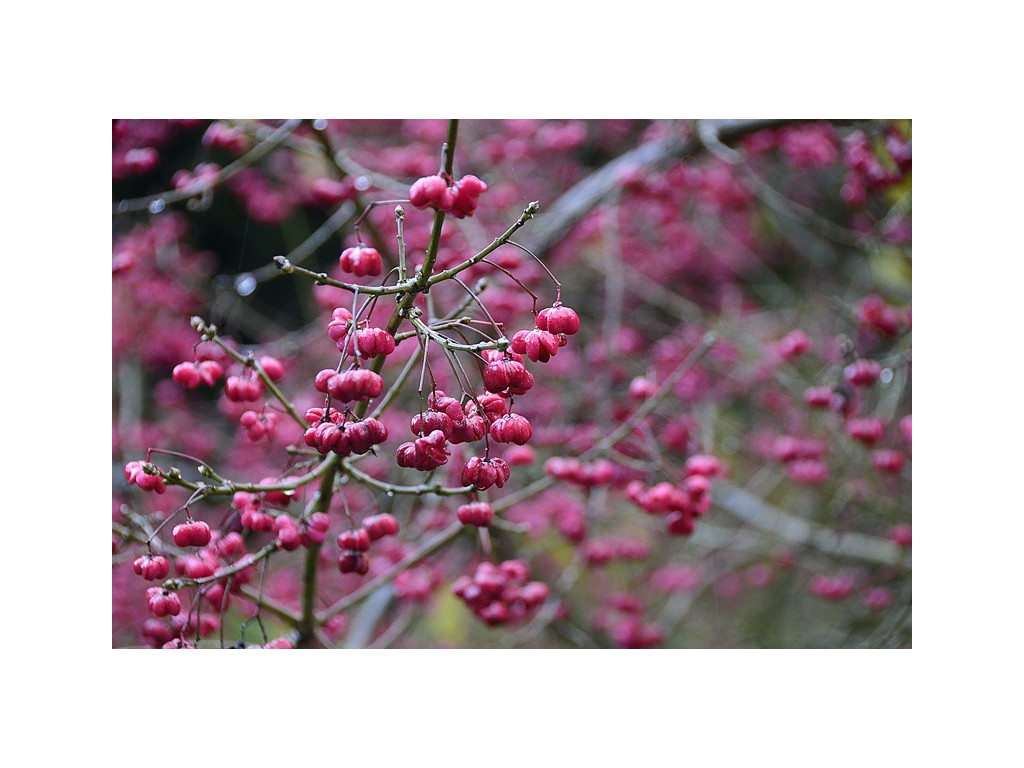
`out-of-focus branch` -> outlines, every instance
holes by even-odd
[[[722,480],[716,480],[711,490],[713,500],[718,506],[752,526],[771,534],[791,544],[810,547],[823,553],[884,564],[900,564],[904,562],[904,554],[898,545],[884,539],[854,532],[841,533],[814,525],[796,516],[769,504],[757,496]]]
[[[649,142],[616,158],[581,181],[564,193],[546,210],[545,214],[524,238],[524,244],[536,253],[548,250],[562,237],[567,230],[618,188],[624,171],[638,167],[659,167],[670,161],[694,156],[705,150],[703,142],[697,137],[683,137],[676,135],[665,139]],[[786,124],[795,121],[775,119],[754,119],[750,120],[723,120],[717,122],[717,136],[723,143],[728,144],[752,133]]]

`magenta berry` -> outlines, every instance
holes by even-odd
[[[377,397],[383,392],[383,380],[380,375],[370,370],[358,369],[354,369],[339,373],[335,373],[327,378],[323,385],[332,397],[344,402],[355,401],[367,401]],[[322,370],[315,380],[319,391],[323,372]]]
[[[515,395],[525,394],[534,384],[534,377],[525,367],[522,363],[512,360],[503,359],[490,362],[485,366],[483,377],[485,389],[491,393]]]
[[[457,218],[472,217],[478,205],[480,195],[488,189],[487,185],[477,177],[472,175],[466,175],[450,188],[451,198],[451,206],[448,213]]]
[[[287,551],[295,550],[302,545],[302,532],[297,522],[287,515],[283,514],[274,519],[273,529],[278,545],[283,549]]]
[[[416,208],[434,208],[444,211],[450,211],[454,203],[454,197],[446,181],[443,177],[435,175],[421,178],[414,182],[409,191],[410,202]]]
[[[392,515],[388,513],[381,513],[381,514],[370,516],[363,520],[361,528],[365,529],[371,541],[376,541],[387,536],[396,535],[399,531],[399,524],[397,519]]]
[[[261,366],[269,379],[277,381],[284,377],[284,366],[278,359],[270,356],[263,356],[258,359]]]
[[[849,365],[844,370],[844,376],[847,382],[854,386],[869,386],[873,384],[878,380],[881,373],[882,367],[879,363],[873,360],[865,359],[860,359]]]
[[[434,410],[428,410],[424,412],[413,416],[410,422],[410,429],[414,435],[420,436],[436,431],[440,431],[446,438],[450,438],[454,426],[450,417],[446,414],[442,412]]]
[[[684,472],[687,476],[692,475],[703,475],[709,477],[715,477],[721,475],[723,470],[720,460],[715,456],[704,454],[697,454],[689,458],[684,465]]]
[[[534,362],[548,362],[557,352],[558,348],[562,345],[558,336],[538,327],[528,331],[522,330],[515,333],[512,337],[510,347],[513,352],[525,355]]]
[[[808,352],[811,348],[811,339],[801,330],[795,330],[788,334],[779,341],[778,346],[779,355],[785,360],[789,360],[804,354]]]
[[[346,550],[341,553],[338,562],[338,568],[341,573],[355,573],[361,575],[365,575],[369,570],[369,560],[367,556],[364,552],[351,550]]]
[[[211,537],[211,531],[209,525],[202,521],[196,520],[192,520],[175,526],[172,532],[172,537],[176,545],[181,547],[190,546],[196,546],[200,547],[205,546],[210,543]]]
[[[227,398],[235,402],[251,402],[259,400],[262,394],[263,388],[262,382],[248,373],[241,375],[235,375],[227,378],[224,391]]]
[[[880,449],[872,452],[872,464],[878,471],[892,474],[899,473],[902,469],[904,465],[904,457],[899,451],[891,449]]]
[[[493,519],[494,513],[491,505],[485,502],[475,502],[460,506],[457,510],[457,517],[459,521],[465,525],[471,525],[481,527],[485,527],[489,526]]]
[[[146,595],[149,609],[156,617],[160,618],[166,616],[175,616],[180,613],[181,607],[180,599],[176,593],[165,589],[161,587],[152,587],[146,590]]]
[[[526,418],[516,414],[508,414],[494,421],[490,427],[490,435],[496,442],[505,443],[514,443],[518,445],[523,445],[528,442],[532,435],[532,429],[530,423]]]
[[[337,538],[337,542],[340,549],[361,552],[369,550],[371,542],[371,538],[369,532],[364,528],[345,530],[339,534]]]
[[[463,485],[471,485],[481,491],[486,490],[492,486],[502,487],[510,476],[510,467],[500,458],[487,459],[474,456],[466,462],[461,475],[461,481]]]
[[[413,468],[422,471],[429,471],[446,464],[450,453],[447,447],[447,441],[444,434],[441,430],[435,430],[425,436],[420,437],[413,441],[402,444],[397,450],[397,462],[399,466]]]
[[[162,495],[166,490],[166,485],[164,480],[159,474],[151,474],[145,470],[148,469],[157,470],[158,468],[146,462],[138,461],[132,461],[125,464],[125,476],[129,483],[137,485],[141,490],[152,491]]]
[[[145,555],[136,559],[133,563],[133,568],[136,574],[140,575],[146,580],[160,580],[165,578],[169,575],[170,569],[170,565],[166,558],[161,556]]]
[[[872,445],[880,441],[884,435],[885,429],[883,421],[877,417],[863,417],[848,420],[847,425],[847,433],[853,438],[867,445]]]
[[[567,335],[573,335],[580,330],[580,320],[576,312],[569,307],[563,306],[560,302],[556,302],[552,307],[541,310],[536,317],[536,325],[538,329],[557,335],[562,334]]]
[[[340,267],[343,271],[348,272],[360,277],[368,275],[377,276],[383,272],[383,262],[379,252],[374,248],[358,244],[353,247],[344,250],[339,258]]]

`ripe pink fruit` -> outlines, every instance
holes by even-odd
[[[360,369],[353,369],[339,373],[332,373],[324,383],[327,392],[333,397],[344,402],[355,401],[367,401],[379,396],[383,390],[383,379],[376,373],[370,370]],[[319,381],[324,371],[317,375],[317,389],[320,389]]]
[[[396,535],[399,531],[399,524],[396,518],[392,515],[388,513],[382,513],[377,515],[371,516],[363,520],[362,525],[372,542],[387,536]]]
[[[515,333],[512,337],[510,347],[513,352],[526,355],[529,359],[535,362],[546,362],[555,355],[561,344],[558,336],[539,328],[535,328],[530,331],[522,330]]]
[[[270,356],[262,356],[259,360],[260,364],[269,379],[274,381],[280,380],[284,374],[284,366],[278,359]]]
[[[875,587],[867,590],[863,596],[863,604],[870,610],[878,611],[883,610],[890,604],[892,596],[890,590],[880,587]]]
[[[283,550],[290,551],[297,549],[302,543],[302,534],[299,527],[293,519],[285,514],[281,514],[274,520],[273,529],[278,544]]]
[[[380,328],[371,327],[358,330],[355,335],[355,346],[360,357],[367,358],[372,358],[382,355],[388,355],[395,351],[396,345],[393,336],[385,330]]]
[[[410,202],[414,207],[422,209],[430,207],[445,211],[450,211],[454,203],[454,196],[445,179],[438,175],[419,178],[410,188],[409,194]]]
[[[811,341],[807,334],[798,329],[791,332],[781,339],[778,344],[778,352],[783,359],[789,360],[806,353],[811,349]]]
[[[259,379],[251,376],[247,371],[242,375],[229,376],[225,383],[225,394],[228,399],[234,402],[250,402],[259,400],[263,390],[263,384]]]
[[[452,419],[446,414],[442,412],[434,410],[427,410],[422,413],[414,415],[410,422],[410,428],[413,434],[417,436],[422,436],[430,433],[434,431],[441,431],[447,439],[450,437],[453,427]]]
[[[796,459],[786,464],[786,475],[792,480],[805,484],[814,485],[823,483],[827,480],[829,471],[828,465],[820,459]]]
[[[146,590],[147,601],[149,610],[158,618],[166,616],[175,616],[180,613],[181,607],[180,599],[176,593],[165,589],[161,587],[152,587]]]
[[[369,532],[364,528],[345,530],[339,534],[337,538],[337,542],[340,549],[361,552],[369,550],[371,542],[371,538]]]
[[[490,362],[485,366],[483,375],[485,388],[488,392],[500,394],[521,395],[526,393],[534,384],[534,377],[525,367],[522,363],[503,359]]]
[[[578,332],[580,328],[580,320],[576,312],[570,308],[562,305],[561,302],[556,302],[552,307],[541,310],[536,317],[536,325],[539,329],[556,335],[561,334],[572,335]]]
[[[872,445],[881,440],[884,435],[885,429],[883,421],[877,417],[863,417],[850,419],[847,423],[847,432],[853,438],[867,445]]]
[[[369,560],[364,552],[349,550],[344,550],[339,557],[338,566],[340,573],[356,573],[360,575],[365,575],[369,569]]]
[[[688,476],[693,475],[703,475],[707,477],[714,477],[722,474],[722,467],[721,463],[717,457],[705,454],[697,454],[689,458],[684,465],[684,474]]]
[[[129,483],[137,485],[141,490],[152,491],[162,495],[166,490],[166,485],[164,479],[160,476],[156,474],[150,474],[145,471],[146,466],[156,469],[158,468],[146,462],[138,461],[130,461],[125,466],[125,476]]]
[[[399,466],[414,468],[421,471],[429,471],[446,464],[450,453],[447,447],[447,441],[444,434],[441,430],[434,430],[426,436],[420,437],[413,441],[402,444],[397,450],[397,462]]]
[[[890,529],[888,535],[888,539],[903,548],[908,548],[912,546],[912,529],[910,524],[898,524]]]
[[[865,359],[860,359],[849,365],[844,370],[844,376],[848,383],[854,386],[869,386],[875,383],[879,378],[882,368],[881,364],[873,360]]]
[[[492,486],[503,487],[504,483],[509,479],[511,471],[506,462],[499,458],[487,459],[474,456],[466,462],[461,475],[461,481],[463,485],[472,485],[481,491],[486,490]]]
[[[898,473],[902,470],[904,463],[904,457],[899,451],[890,449],[880,449],[873,452],[872,457],[872,463],[875,468],[881,472],[894,473]]]
[[[172,537],[176,545],[181,547],[190,546],[205,546],[210,543],[211,537],[211,531],[209,525],[202,521],[196,520],[192,520],[175,526],[172,532]]]
[[[185,362],[174,367],[172,374],[172,379],[188,389],[194,389],[198,387],[201,381],[201,378],[197,363]]]
[[[451,199],[451,207],[448,213],[457,218],[472,217],[478,205],[478,197],[487,190],[487,185],[477,177],[472,175],[465,175],[450,189]]]
[[[379,252],[374,248],[359,244],[355,246],[344,250],[339,258],[340,268],[346,272],[352,273],[360,277],[365,275],[376,276],[381,274],[383,270],[383,262]]]
[[[136,559],[133,563],[133,568],[135,573],[141,576],[146,580],[160,580],[165,578],[169,575],[170,569],[170,565],[166,558],[147,554]]]
[[[532,435],[532,427],[527,419],[517,414],[508,414],[493,422],[490,427],[490,435],[495,441],[503,443],[514,443],[518,445],[523,445],[528,442]]]
[[[493,519],[494,513],[491,505],[485,502],[476,502],[463,505],[458,508],[456,513],[459,521],[465,525],[472,525],[480,527],[485,527],[489,526]]]
[[[831,407],[834,394],[830,387],[824,386],[822,387],[812,387],[807,389],[804,394],[804,400],[806,404],[812,407],[825,408]]]

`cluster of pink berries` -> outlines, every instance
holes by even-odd
[[[184,362],[174,367],[172,374],[172,379],[188,389],[196,389],[202,382],[211,387],[222,377],[224,372],[222,367],[218,362],[210,360],[195,362]]]
[[[522,620],[528,617],[549,598],[549,588],[543,582],[528,581],[530,573],[527,565],[519,560],[508,560],[497,565],[486,561],[479,564],[472,576],[462,575],[453,582],[451,589],[482,621],[491,626],[496,626]]]
[[[664,641],[664,632],[659,626],[644,621],[641,614],[643,609],[641,602],[632,595],[613,592],[606,596],[605,605],[595,611],[591,619],[591,626],[596,630],[606,632],[616,647],[631,649],[643,649],[655,647]]]
[[[824,459],[827,447],[824,441],[812,438],[802,438],[791,435],[783,435],[776,438],[772,447],[772,453],[774,460],[784,463],[787,476],[793,481],[809,485],[821,484],[827,480],[830,470]]]
[[[330,527],[330,519],[328,515],[322,512],[315,512],[307,517],[303,517],[297,520],[286,514],[279,515],[274,519],[272,529],[275,535],[277,544],[286,551],[291,551],[301,547],[308,547],[312,544],[318,544],[323,542]]]
[[[241,525],[243,529],[261,532],[268,532],[274,530],[275,517],[266,511],[268,505],[286,506],[294,499],[294,492],[275,490],[256,493],[241,491],[236,492],[232,498],[233,505],[239,512]],[[268,485],[276,482],[275,478],[264,478],[260,484]]]
[[[557,479],[564,480],[583,487],[590,487],[610,484],[615,480],[617,475],[614,462],[604,459],[599,459],[592,462],[582,462],[572,457],[551,457],[545,463],[544,467],[546,474]]]
[[[372,543],[385,537],[396,535],[399,531],[399,524],[396,518],[387,512],[365,518],[360,527],[344,531],[338,535],[337,542],[341,551],[338,562],[338,568],[341,573],[354,573],[364,576],[369,570],[369,559],[367,553]]]
[[[316,390],[329,395],[333,398],[343,402],[360,401],[368,401],[379,396],[383,391],[383,380],[379,374],[367,369],[354,368],[341,372],[331,369],[323,369],[315,376],[314,385]]]
[[[578,332],[580,328],[580,321],[576,312],[557,300],[554,305],[539,312],[535,319],[535,329],[517,331],[512,337],[510,347],[513,352],[524,355],[534,362],[546,362],[557,353],[558,349],[568,343],[568,337]]]
[[[693,533],[696,519],[706,514],[711,505],[710,490],[710,478],[722,475],[722,465],[716,457],[705,454],[690,456],[684,467],[685,480],[678,486],[665,481],[648,488],[639,480],[631,481],[626,489],[626,497],[650,515],[665,515],[667,533],[687,536]]]
[[[888,169],[875,154],[869,137],[861,131],[851,132],[844,144],[844,161],[847,167],[847,173],[841,190],[842,200],[851,205],[864,205],[868,192],[876,192],[897,183],[910,171],[912,163],[912,144],[894,127],[888,131],[886,138],[886,148],[895,166],[895,170]]]
[[[465,175],[458,182],[449,183],[450,177],[435,175],[420,178],[410,186],[409,195],[410,203],[415,207],[421,209],[432,208],[443,211],[456,218],[472,217],[478,205],[479,196],[488,189],[487,185],[475,175]]]
[[[387,440],[388,436],[387,427],[377,419],[370,417],[359,420],[348,421],[345,414],[335,409],[311,408],[306,411],[304,418],[310,426],[305,432],[303,438],[305,444],[323,454],[332,452],[340,456],[359,455],[367,453],[375,446]],[[348,373],[358,373],[362,371],[351,371]]]

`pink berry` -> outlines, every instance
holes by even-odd
[[[528,442],[532,435],[532,427],[527,419],[517,414],[509,414],[491,423],[490,434],[495,441],[503,443],[514,443],[518,445],[523,445]]]
[[[413,206],[421,209],[431,207],[444,211],[450,210],[454,202],[454,197],[446,181],[443,177],[436,175],[418,179],[410,188],[409,195],[410,201]]]
[[[491,505],[485,502],[476,502],[460,506],[457,510],[457,517],[459,521],[465,525],[472,525],[480,527],[488,527],[495,516]]]
[[[513,352],[526,355],[529,359],[535,362],[546,362],[557,353],[558,348],[562,346],[558,336],[539,328],[535,328],[528,331],[524,330],[516,332],[512,337],[510,347]]]
[[[576,312],[569,307],[563,306],[560,302],[556,302],[552,307],[541,310],[536,317],[536,327],[556,335],[561,334],[572,335],[578,332],[580,328],[580,321]]]
[[[132,461],[125,465],[125,476],[129,483],[137,485],[141,490],[152,491],[162,495],[166,490],[166,485],[164,480],[159,474],[150,474],[145,471],[147,466],[157,470],[158,468],[146,462],[138,461]]]
[[[780,356],[784,359],[789,360],[804,354],[810,350],[811,346],[811,339],[801,330],[794,330],[778,342],[778,349]]]
[[[890,449],[880,449],[873,452],[872,457],[872,463],[875,468],[881,472],[894,473],[898,473],[902,470],[904,463],[904,456],[898,451]]]
[[[342,552],[339,558],[338,565],[339,571],[343,573],[356,573],[360,575],[365,575],[369,569],[369,560],[364,552],[347,550]]]
[[[371,516],[363,520],[362,526],[367,532],[371,541],[375,541],[387,536],[396,535],[399,531],[399,524],[396,518],[392,515],[388,513],[382,513],[377,515]]]
[[[383,270],[383,262],[379,252],[374,248],[359,244],[343,251],[339,258],[339,263],[342,270],[361,277],[366,275],[375,276],[380,275]]]
[[[176,545],[183,547],[186,546],[205,546],[210,543],[211,537],[211,531],[209,525],[203,521],[193,520],[175,526],[172,532],[172,537]]]
[[[869,386],[875,383],[881,374],[882,366],[874,360],[860,359],[849,365],[844,370],[844,376],[849,383],[854,386]]]
[[[284,374],[284,366],[278,359],[268,356],[262,356],[259,361],[265,373],[272,381],[276,381],[282,378]]]
[[[133,568],[136,574],[140,575],[146,580],[160,580],[165,578],[169,575],[170,569],[170,565],[166,558],[161,556],[145,555],[136,559],[133,563]]]
[[[863,417],[850,419],[847,423],[847,433],[853,438],[867,445],[872,445],[881,440],[884,435],[885,429],[883,421],[877,417]]]
[[[365,552],[370,548],[371,540],[369,532],[364,528],[361,528],[344,531],[338,535],[337,540],[338,546],[343,550],[351,550],[359,552]]]

